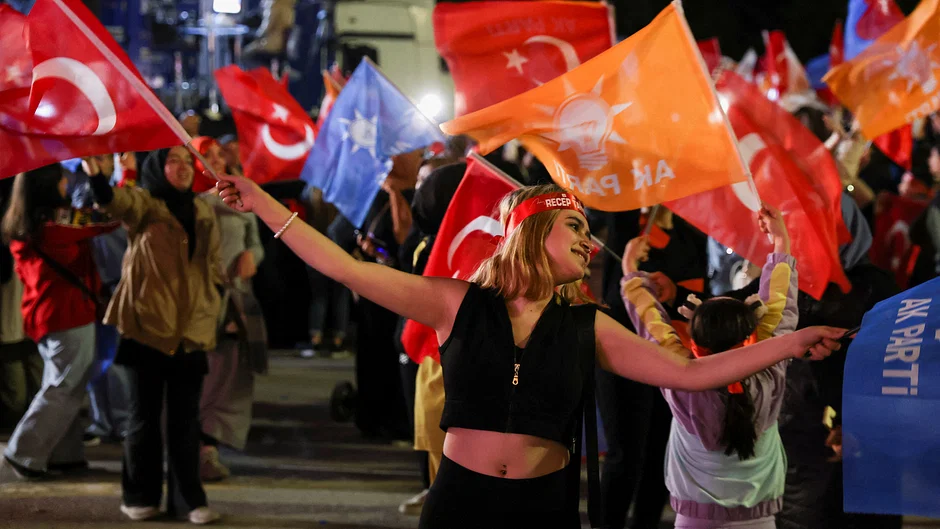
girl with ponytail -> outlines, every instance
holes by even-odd
[[[783,361],[743,380],[710,391],[692,392],[664,389],[663,393],[674,415],[667,451],[665,471],[672,506],[677,514],[675,527],[683,529],[714,529],[728,527],[756,529],[775,528],[774,514],[781,509],[786,470],[786,458],[777,428],[777,420],[783,399],[787,361]],[[683,346],[666,313],[657,300],[654,283],[636,267],[647,256],[649,245],[643,236],[628,243],[623,261],[624,273],[621,290],[625,305],[638,334],[685,357],[691,351],[696,359],[747,346],[762,340],[793,331],[797,324],[797,276],[794,259],[789,254],[789,238],[780,212],[766,207],[759,212],[758,227],[773,240],[774,248],[762,270],[759,293],[744,301],[725,297],[713,298],[703,302],[691,295],[678,312],[689,320],[690,348]]]

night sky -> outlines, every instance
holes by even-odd
[[[792,48],[804,63],[815,56],[827,53],[835,21],[845,18],[848,0],[684,0],[683,6],[693,32],[698,40],[718,36],[724,55],[738,60],[749,47],[754,47],[760,54],[763,50],[760,29],[780,29],[785,32]],[[617,28],[619,37],[626,37],[650,22],[660,10],[669,4],[669,0],[611,0],[616,10]],[[918,0],[895,0],[900,7],[907,15],[918,5]]]

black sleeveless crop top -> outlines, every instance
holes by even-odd
[[[571,306],[558,296],[548,305],[537,322],[524,350],[515,346],[509,314],[504,299],[496,292],[471,283],[455,319],[451,335],[440,348],[445,394],[445,404],[440,426],[442,430],[454,427],[530,435],[555,441],[570,447],[580,406],[584,381],[579,354],[577,332]],[[514,364],[519,364],[517,385],[512,384],[516,373]]]

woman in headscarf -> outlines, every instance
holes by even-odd
[[[204,524],[217,520],[220,516],[209,509],[199,474],[200,440],[199,405],[202,383],[208,368],[206,351],[214,350],[224,277],[219,266],[220,242],[218,223],[211,207],[192,193],[193,169],[191,154],[183,146],[152,152],[143,163],[136,188],[112,188],[91,159],[85,161],[96,202],[105,212],[124,222],[130,240],[121,278],[105,315],[105,324],[117,325],[122,337],[115,362],[127,366],[131,382],[130,417],[124,448],[122,479],[123,498],[121,511],[134,521],[159,516],[163,481],[163,453],[161,421],[165,393],[167,425],[168,515],[185,517],[194,524]]]
[[[251,280],[264,256],[256,216],[251,213],[240,213],[226,206],[214,190],[214,179],[201,161],[195,160],[196,182],[211,183],[210,190],[197,196],[213,208],[217,217],[221,235],[220,260],[232,281],[224,295],[217,347],[208,353],[209,375],[205,380],[200,407],[200,416],[203,445],[200,456],[200,473],[203,481],[219,481],[229,476],[229,470],[219,459],[218,445],[222,444],[240,450],[244,449],[251,421],[254,384],[254,374],[265,374],[267,370],[267,337],[264,319],[258,301],[253,293]],[[192,143],[216,173],[221,175],[226,173],[226,166],[221,147],[215,139],[208,137],[194,138]]]

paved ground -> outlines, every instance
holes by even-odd
[[[421,490],[415,455],[408,447],[372,443],[362,440],[352,425],[333,422],[329,419],[328,400],[335,382],[352,379],[352,360],[306,360],[282,353],[272,360],[271,374],[259,378],[253,426],[246,453],[222,453],[235,476],[221,484],[207,486],[211,506],[225,515],[219,528],[244,529],[288,529],[339,528],[383,529],[416,527],[417,518],[397,514],[398,504]],[[127,522],[119,512],[121,448],[113,444],[89,449],[92,470],[80,478],[31,484],[0,487],[0,528],[33,529],[64,528],[161,528],[189,525],[166,519],[142,523]],[[940,523],[912,519],[905,527],[940,528]],[[671,527],[671,517],[666,517],[662,527]]]

